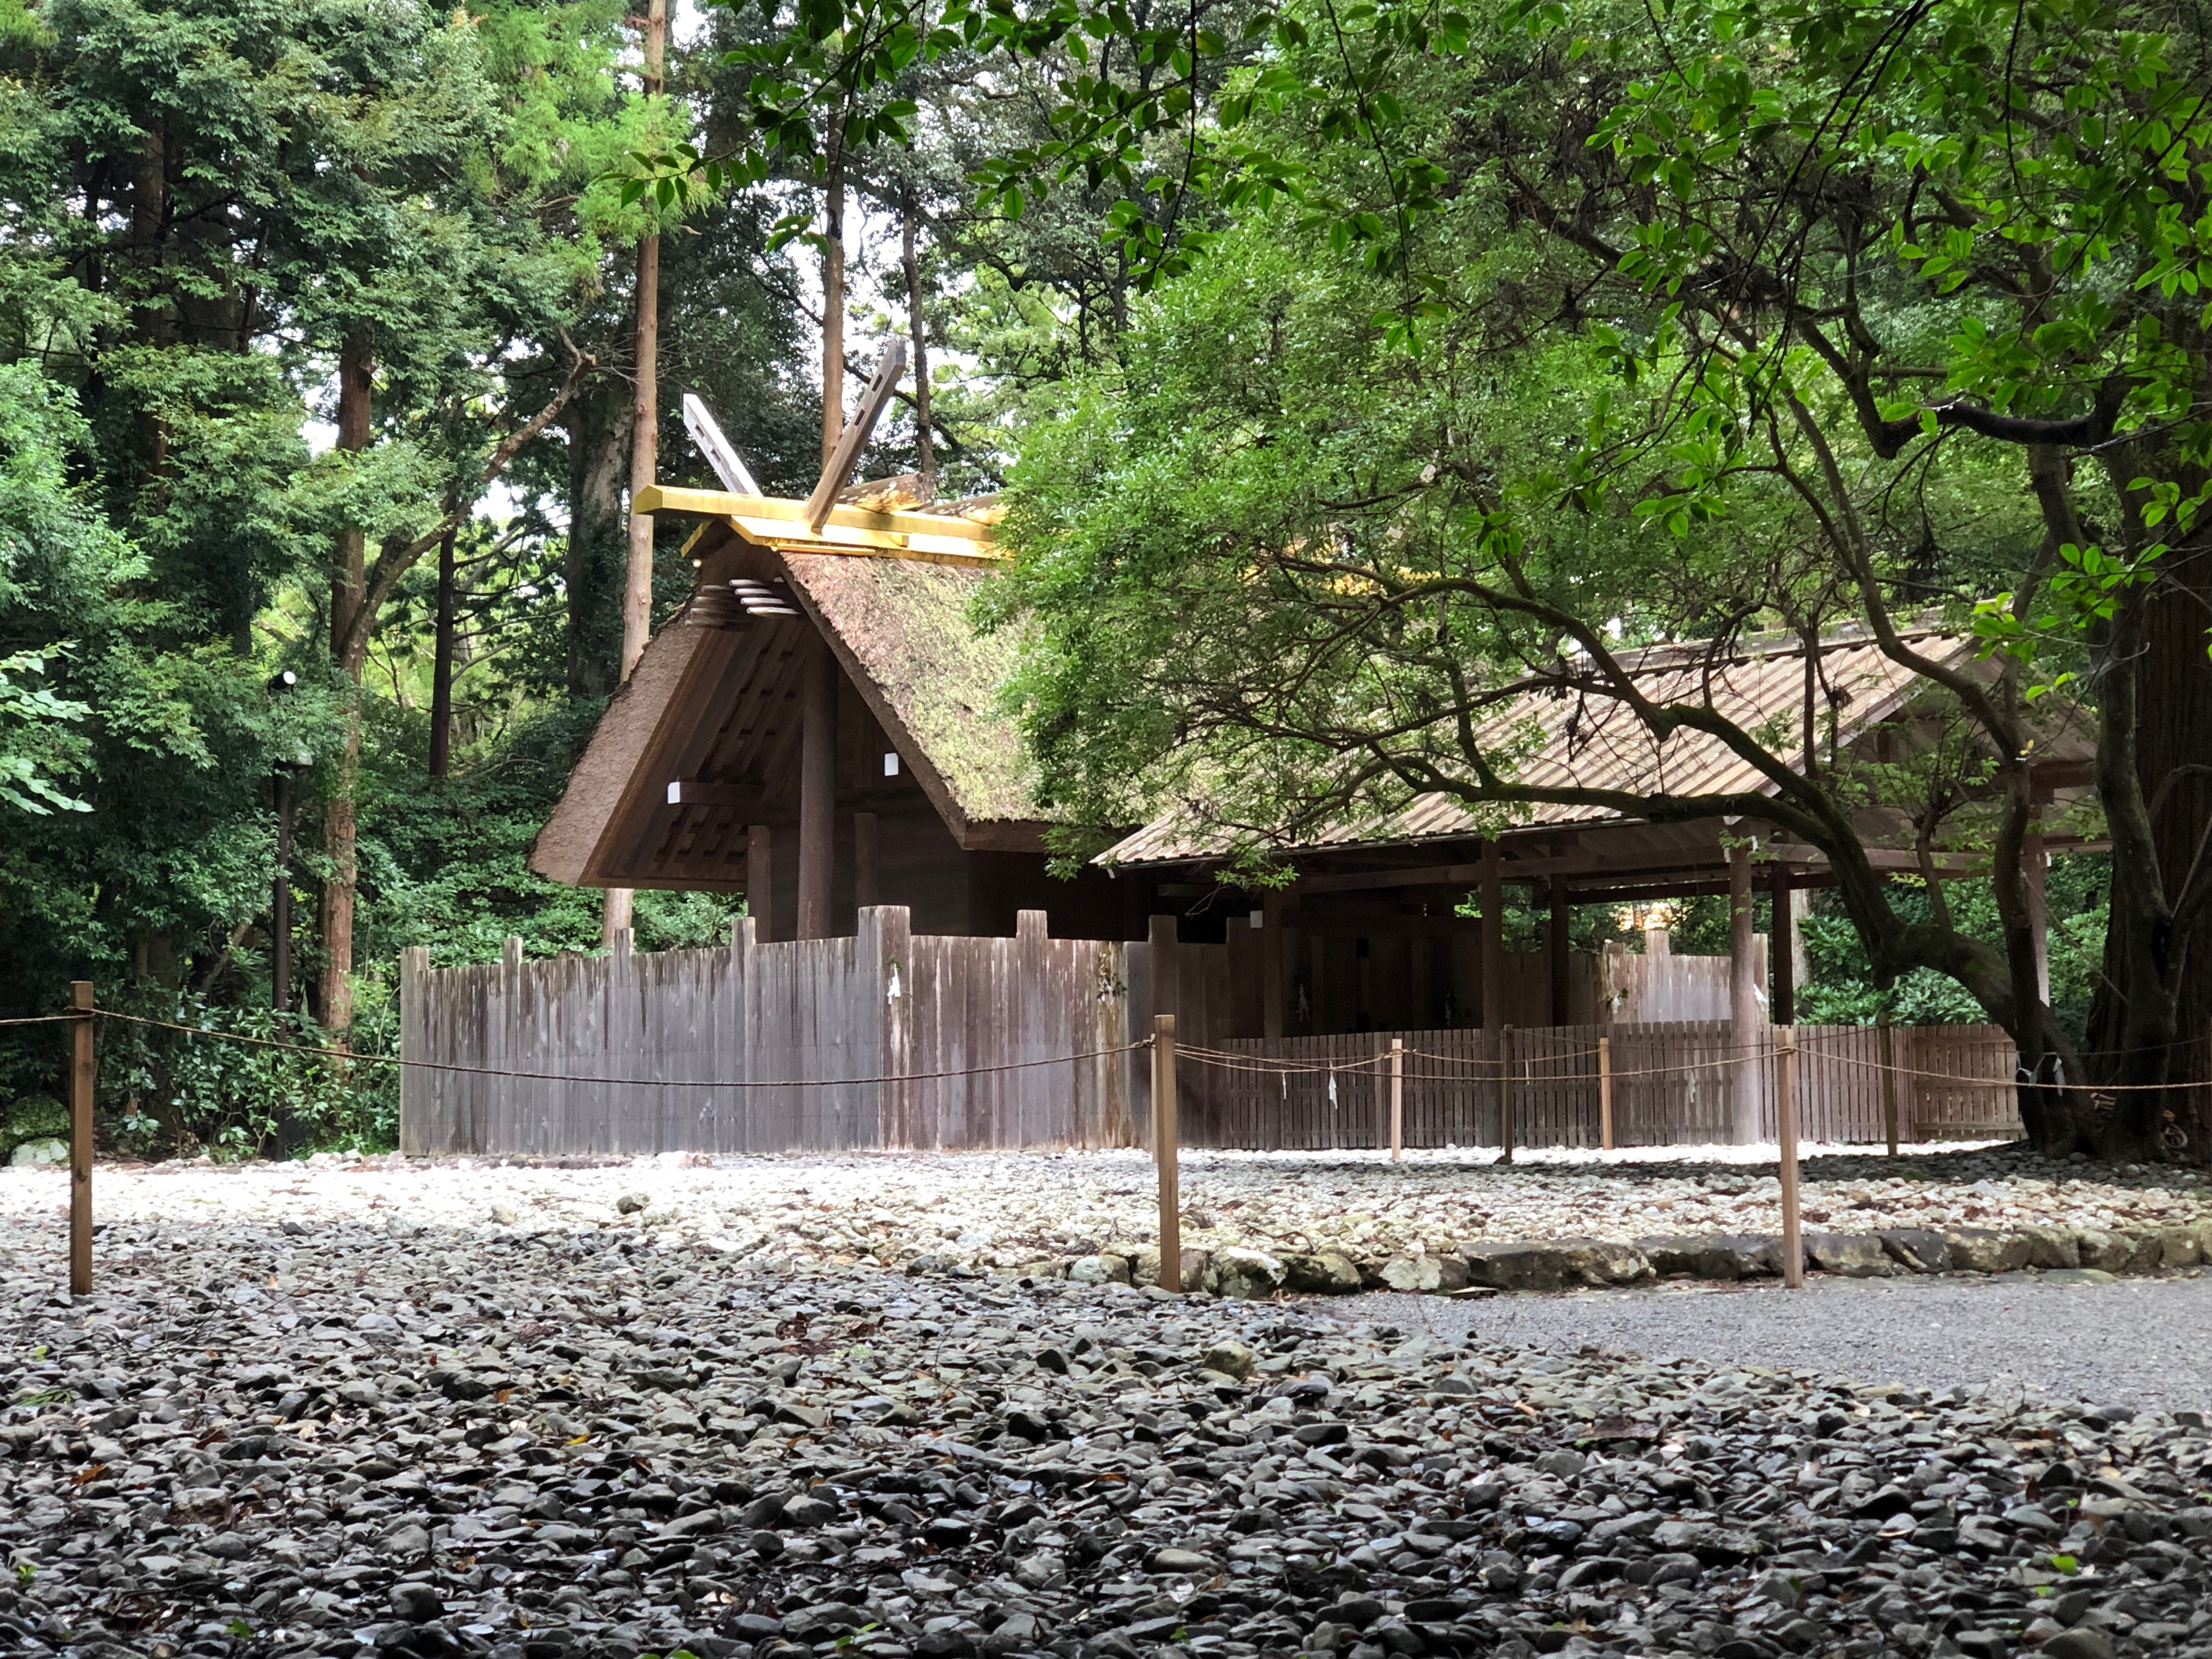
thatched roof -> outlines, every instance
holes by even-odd
[[[1019,733],[995,705],[1000,689],[1016,665],[1019,641],[1012,633],[979,635],[969,623],[970,605],[988,571],[969,567],[839,555],[786,553],[790,575],[886,728],[900,737],[902,749],[935,772],[959,818],[969,823],[1036,822],[1046,816],[1035,805]]]

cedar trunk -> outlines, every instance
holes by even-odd
[[[2147,801],[2160,883],[2168,905],[2178,902],[2212,823],[2212,659],[2207,656],[2207,605],[2212,604],[2212,552],[2197,547],[2175,550],[2142,610],[2140,654],[2134,658],[2136,773]],[[2212,1079],[2212,1059],[2205,1041],[2212,1019],[2212,914],[2201,911],[2178,930],[2166,915],[2139,915],[2115,868],[2102,976],[2092,1011],[2089,1048],[2105,1060],[2096,1082],[2199,1085]],[[2102,1097],[2074,1095],[2067,1134],[2074,1146],[2112,1158],[2169,1158],[2201,1164],[2212,1156],[2212,1090],[2174,1086],[2170,1091],[2118,1090]],[[2171,1016],[2149,1031],[2127,1011],[2159,1003],[2171,996]]]
[[[605,697],[620,684],[623,593],[628,542],[622,491],[629,435],[629,399],[604,382],[601,391],[575,401],[569,422],[569,526],[562,566],[567,603],[566,678],[569,693],[578,697]]]
[[[358,701],[361,671],[366,635],[356,624],[367,600],[365,532],[360,526],[346,526],[335,537],[331,599],[331,639],[333,655],[352,684],[343,747],[325,817],[325,851],[330,867],[321,896],[319,921],[325,953],[319,994],[325,1029],[342,1038],[351,1021],[350,975],[357,878],[356,807],[361,732]],[[371,427],[373,365],[368,337],[357,332],[344,339],[339,363],[337,448],[357,453],[368,447]]]
[[[653,520],[650,514],[635,511],[636,497],[655,481],[658,442],[658,291],[659,281],[659,238],[650,232],[639,243],[635,288],[635,378],[631,413],[630,511],[623,611],[623,636],[620,678],[626,683],[643,653],[650,637],[653,566]],[[642,94],[649,100],[661,91],[666,30],[666,0],[651,0],[643,21]],[[611,946],[633,923],[633,901],[629,889],[608,888],[603,914],[603,939]]]

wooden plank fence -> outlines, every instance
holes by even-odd
[[[569,1155],[1134,1144],[1139,1109],[1131,1092],[1145,1056],[1100,1054],[1128,1042],[1127,948],[1120,943],[1048,939],[1042,912],[1023,912],[1015,939],[913,936],[903,907],[864,910],[855,938],[757,945],[750,919],[738,922],[730,948],[612,955],[429,970],[417,951],[403,960],[402,1056],[476,1071],[404,1068],[400,1145],[411,1154]]]
[[[402,961],[402,1037],[403,1070],[400,1145],[410,1154],[535,1155],[1139,1146],[1149,1125],[1149,1057],[1130,1044],[1149,1033],[1155,1005],[1178,1013],[1184,1142],[1193,1147],[1336,1150],[1389,1145],[1389,1044],[1404,1041],[1405,1144],[1414,1147],[1495,1146],[1510,1091],[1517,1146],[1595,1147],[1600,1143],[1597,1039],[1609,1038],[1618,1146],[1707,1145],[1736,1139],[1738,1089],[1757,1088],[1752,1139],[1775,1139],[1770,1044],[1747,1067],[1728,1022],[1711,1020],[1486,1030],[1469,1028],[1265,1039],[1208,1039],[1233,1017],[1243,985],[1183,946],[1048,939],[1042,912],[1023,912],[1013,939],[912,935],[903,908],[866,909],[854,938],[759,945],[741,920],[728,948],[525,962],[514,950],[501,963],[429,971],[419,951]],[[1901,1127],[1905,1139],[2005,1138],[2019,1133],[2009,1043],[1997,1027],[1895,1028]],[[1878,1143],[1884,1135],[1877,1034],[1872,1027],[1799,1027],[1801,1135],[1808,1141]]]
[[[1732,1024],[1722,1020],[1488,1030],[1473,1030],[1363,1033],[1270,1040],[1230,1040],[1184,1053],[1184,1136],[1191,1146],[1257,1150],[1342,1150],[1388,1146],[1389,1043],[1402,1040],[1405,1144],[1414,1147],[1498,1146],[1508,1091],[1511,1093],[1516,1146],[1596,1147],[1601,1143],[1597,1040],[1608,1038],[1617,1146],[1726,1144],[1737,1138],[1737,1091],[1747,1082],[1757,1090],[1755,1139],[1771,1144],[1778,1135],[1771,1037],[1746,1068]],[[2006,1139],[2022,1133],[2013,1090],[2014,1050],[2000,1027],[1979,1025],[1893,1029],[1901,1132],[1905,1140]],[[1877,1030],[1869,1026],[1798,1026],[1797,1095],[1801,1139],[1827,1143],[1880,1143],[1885,1137]]]

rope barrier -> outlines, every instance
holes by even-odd
[[[854,1087],[947,1079],[1073,1064],[1148,1050],[1152,1039],[1060,1056],[954,1070],[842,1079],[682,1079],[586,1076],[432,1061],[267,1038],[95,1008],[91,1016],[198,1037],[349,1062],[468,1075],[641,1088],[760,1089]],[[1525,1069],[1595,1056],[1595,1048],[1505,1058],[1446,1054],[1424,1049],[1382,1049],[1332,1060],[1243,1054],[1197,1044],[1178,1044],[1179,1056],[1215,1069],[1270,1077],[1313,1076],[1386,1077],[1395,1052],[1401,1066],[1395,1075],[1404,1082],[1483,1084],[1512,1080],[1532,1085],[1597,1082],[1598,1073],[1533,1075]],[[2045,1088],[2099,1094],[2212,1088],[2212,1080],[2144,1084],[2033,1083],[2017,1079],[1978,1078],[1863,1059],[1826,1046],[1848,1041],[1853,1032],[1802,1032],[1797,1050],[1801,1056],[1959,1087],[1997,1089]],[[1714,1054],[1656,1066],[1610,1068],[1613,1081],[1690,1074],[1772,1056],[1771,1042],[1723,1044]],[[1522,1075],[1479,1077],[1403,1069],[1409,1058],[1498,1072],[1517,1062]],[[0,1019],[0,1027],[70,1023],[84,1016],[76,1012]]]
[[[843,1087],[938,1080],[1064,1065],[1148,1049],[1152,1045],[1149,1037],[1127,1045],[1050,1058],[962,1069],[848,1079],[711,1080],[590,1077],[471,1066],[359,1053],[343,1048],[297,1043],[158,1020],[106,1009],[94,1009],[97,1017],[247,1045],[358,1062],[447,1073],[533,1080],[641,1087],[726,1089]]]
[[[2016,1078],[1980,1078],[1867,1060],[1801,1042],[1798,1055],[1954,1086],[2008,1090],[2040,1088],[2095,1094],[2212,1088],[2212,1080],[2186,1080],[2164,1084],[2035,1083]],[[1299,1075],[1387,1076],[1391,1051],[1347,1057],[1340,1062],[1279,1063],[1269,1058],[1179,1044],[1178,1054],[1213,1068],[1270,1077]],[[1728,1044],[1718,1053],[1657,1066],[1611,1068],[1607,1074],[1614,1082],[1637,1079],[1675,1076],[1741,1064],[1747,1058],[1763,1064],[1776,1052],[1770,1044]],[[1491,1085],[1500,1079],[1402,1070],[1395,1075],[1403,1081]],[[1598,1083],[1599,1074],[1594,1072],[1565,1076],[1523,1074],[1516,1080],[1525,1085]],[[1544,1065],[1596,1052],[1594,1048],[1560,1055],[1540,1054],[1520,1057],[1522,1064]],[[1844,1033],[1818,1034],[1814,1042],[1843,1041]],[[1471,1060],[1465,1063],[1498,1066],[1505,1062]],[[1422,1051],[1399,1050],[1408,1057]]]

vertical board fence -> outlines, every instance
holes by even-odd
[[[1388,1054],[1393,1037],[1404,1041],[1404,1144],[1413,1147],[1496,1146],[1510,1091],[1517,1146],[1596,1147],[1601,1139],[1597,1039],[1610,1038],[1615,1141],[1620,1146],[1716,1144],[1734,1139],[1737,1088],[1758,1087],[1758,1139],[1776,1139],[1771,1042],[1751,1067],[1741,1065],[1734,1026],[1715,1020],[1489,1030],[1462,1028],[1266,1039],[1211,1037],[1233,1021],[1241,986],[1190,947],[1048,939],[1042,912],[1023,912],[1013,939],[912,935],[903,908],[867,908],[854,938],[760,945],[742,920],[728,948],[501,963],[431,972],[418,951],[403,960],[402,1054],[402,1080],[401,1146],[408,1153],[539,1156],[1136,1146],[1146,1139],[1151,1108],[1148,1055],[1128,1046],[1169,1011],[1190,1052],[1179,1069],[1184,1145],[1223,1149],[1355,1149],[1389,1145]],[[1895,1028],[1900,1127],[1905,1139],[1997,1139],[2020,1134],[2009,1040],[1993,1026]],[[1877,1032],[1869,1026],[1798,1027],[1800,1132],[1808,1141],[1874,1143],[1885,1135]]]
[[[1133,1144],[1133,1075],[1144,1057],[1125,1054],[1066,1060],[1127,1043],[1127,947],[1119,943],[1047,939],[1042,912],[1023,912],[1016,938],[912,936],[903,907],[864,910],[855,938],[759,945],[742,919],[729,948],[567,958],[429,971],[416,951],[403,962],[403,1057],[465,1070],[403,1069],[400,1144],[412,1154],[569,1155],[1042,1146],[1105,1146]]]
[[[1338,1150],[1389,1144],[1387,1056],[1394,1036],[1404,1042],[1404,1144],[1415,1147],[1499,1146],[1502,1108],[1510,1090],[1516,1146],[1596,1148],[1601,1141],[1597,1039],[1609,1038],[1616,1146],[1723,1145],[1735,1139],[1736,1091],[1746,1078],[1734,1026],[1721,1020],[1487,1030],[1472,1029],[1218,1042],[1219,1063],[1185,1060],[1185,1144],[1226,1150]],[[2006,1139],[2022,1133],[2014,1090],[2014,1050],[2000,1027],[1982,1025],[1894,1028],[1900,1127],[1905,1140]],[[1798,1026],[1797,1096],[1801,1138],[1826,1143],[1880,1143],[1885,1137],[1877,1032],[1869,1026]],[[1778,1135],[1771,1039],[1749,1073],[1759,1091],[1758,1139],[1771,1143]]]

